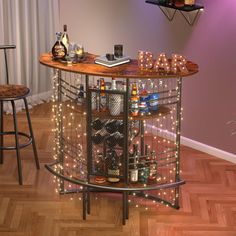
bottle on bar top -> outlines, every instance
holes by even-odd
[[[62,35],[62,41],[65,46],[67,50],[67,54],[68,53],[69,45],[69,37],[67,31],[67,25],[64,25],[63,28],[64,31]]]
[[[107,109],[107,97],[105,91],[105,82],[103,78],[101,78],[100,81],[100,99],[99,110],[102,111],[106,111]]]
[[[54,45],[52,49],[52,55],[54,60],[64,59],[67,54],[67,50],[65,46],[61,40],[62,33],[61,32],[57,32],[56,34],[57,40]]]
[[[132,161],[129,162],[133,164],[130,165],[129,173],[130,181],[132,183],[137,183],[138,181],[138,168],[137,164],[138,152],[138,144],[134,144],[133,146],[133,150]]]
[[[116,183],[120,181],[119,175],[120,175],[119,165],[118,160],[117,154],[116,154],[115,150],[111,149],[109,151],[108,149],[107,156],[108,161],[109,159],[108,172],[108,178],[107,180],[112,183]]]

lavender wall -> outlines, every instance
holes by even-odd
[[[183,130],[183,136],[229,152],[236,153],[236,137],[230,136],[230,132],[233,126],[226,126],[226,122],[236,116],[236,70],[236,21],[235,17],[236,9],[236,4],[235,0],[213,0],[203,1],[206,9],[201,15],[199,19],[193,27],[189,27],[181,16],[178,13],[175,20],[170,23],[156,6],[145,3],[145,0],[60,0],[61,6],[61,25],[67,23],[69,31],[71,41],[79,42],[84,45],[86,50],[94,53],[101,54],[105,52],[112,51],[113,44],[120,43],[124,44],[125,52],[135,58],[139,49],[150,50],[155,53],[159,53],[164,51],[170,54],[174,52],[182,53],[192,60],[198,63],[200,67],[200,73],[190,78],[184,79],[183,99],[184,115]]]

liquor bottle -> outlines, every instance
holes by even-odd
[[[125,146],[124,145],[124,135],[119,133],[119,137],[117,141],[117,144],[121,147]]]
[[[131,97],[131,115],[134,116],[138,116],[139,108],[139,100],[138,91],[136,83],[134,83],[132,84]]]
[[[119,121],[118,124],[118,131],[122,134],[124,134],[124,125],[123,121]]]
[[[64,31],[62,35],[62,42],[65,46],[67,50],[68,53],[69,45],[69,37],[67,31],[67,25],[64,25],[63,28]]]
[[[105,129],[101,129],[92,136],[92,140],[94,144],[99,144],[103,143],[108,136],[109,135]]]
[[[105,128],[106,129],[108,133],[112,134],[116,132],[117,132],[120,127],[122,123],[122,121],[116,120],[110,120],[106,123]]]
[[[78,104],[81,105],[84,103],[84,87],[82,83],[79,87],[78,100]]]
[[[195,5],[195,0],[185,0],[184,3],[186,6],[191,6]]]
[[[97,131],[100,130],[104,127],[105,122],[100,120],[99,118],[98,118],[94,120],[91,125],[93,129]]]
[[[108,181],[112,183],[116,183],[120,181],[120,177],[119,179],[120,172],[119,167],[117,154],[116,154],[115,150],[111,149],[109,151],[108,149],[107,156],[108,161],[109,159],[108,174]]]
[[[151,153],[150,163],[149,168],[150,166],[150,171],[149,180],[152,181],[156,179],[157,175],[157,168],[156,157],[156,153],[157,152],[153,151]]]
[[[102,111],[106,111],[107,109],[107,97],[105,93],[105,82],[103,78],[101,78],[100,81],[100,102],[99,106],[100,104],[99,108],[101,108],[98,110]]]
[[[67,50],[64,44],[62,43],[61,38],[62,34],[61,32],[57,32],[56,34],[57,40],[54,45],[52,49],[52,53],[54,61],[55,60],[64,59],[67,53]]]
[[[106,144],[109,146],[107,147],[113,148],[117,145],[118,141],[120,138],[120,133],[118,132],[116,132],[110,135],[106,138]]]
[[[138,146],[139,145],[135,144],[133,146],[134,151],[133,149],[133,153],[132,157],[133,155],[132,161],[129,162],[133,164],[130,165],[129,173],[130,181],[132,183],[137,183],[138,181],[138,169],[137,165],[138,151]]]
[[[141,162],[139,170],[139,177],[138,175],[139,182],[143,183],[147,183],[150,175],[150,172],[149,163],[147,163],[147,158],[149,155],[149,150],[148,145],[145,145],[145,157],[142,158],[140,162]]]
[[[122,101],[121,96],[122,95],[118,94],[113,93],[115,94],[110,94],[109,99],[109,109],[110,113],[112,116],[116,116],[120,114],[121,112]],[[117,90],[117,86],[116,79],[114,78],[112,78],[111,89],[112,91],[116,91]]]

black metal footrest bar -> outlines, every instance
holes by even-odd
[[[18,136],[22,136],[27,138],[28,140],[28,142],[21,144],[19,144],[19,148],[22,149],[20,148],[24,148],[30,145],[31,143],[32,145],[32,140],[31,136],[27,134],[22,132],[18,132]],[[2,146],[2,148],[0,145],[0,150],[15,150],[17,149],[16,146],[4,146],[6,147]],[[15,135],[15,132],[13,131],[7,131],[9,132],[4,132],[0,133],[0,136],[9,135]]]
[[[158,190],[163,189],[174,188],[179,186],[185,184],[185,181],[181,180],[177,181],[178,182],[160,184],[147,186],[144,187],[138,186],[137,187],[133,186],[116,187],[111,186],[99,185],[91,183],[87,180],[80,180],[72,178],[69,177],[55,171],[53,167],[59,164],[58,162],[51,164],[47,164],[45,165],[46,169],[50,171],[52,174],[65,181],[67,181],[71,183],[81,185],[87,187],[96,189],[100,189],[105,190],[109,192],[126,192],[141,191]]]

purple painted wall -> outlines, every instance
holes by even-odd
[[[61,25],[68,24],[70,39],[73,41],[82,43],[88,51],[100,54],[112,50],[113,45],[117,43],[124,44],[126,53],[135,58],[139,49],[143,49],[150,50],[156,54],[163,51],[170,54],[174,52],[182,53],[192,60],[198,63],[200,67],[200,73],[190,78],[184,79],[183,100],[184,113],[183,132],[183,136],[200,142],[229,152],[236,153],[236,136],[231,137],[230,132],[233,126],[227,126],[226,122],[231,119],[236,118],[236,0],[215,0],[201,1],[205,6],[205,10],[201,15],[199,19],[193,27],[189,27],[181,15],[177,13],[176,18],[170,23],[156,6],[145,3],[145,0],[122,0],[118,1],[112,0],[60,0],[61,6]]]

